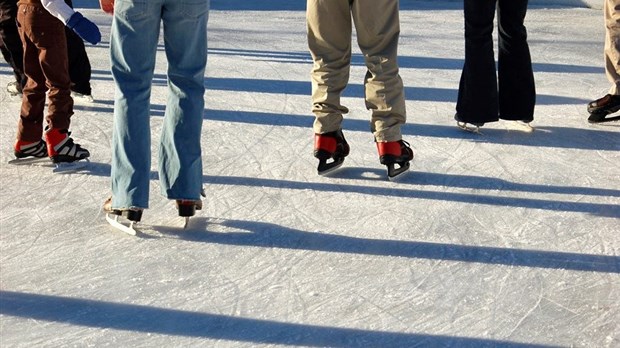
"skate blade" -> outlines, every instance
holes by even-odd
[[[479,126],[474,125],[464,122],[457,121],[457,127],[465,131],[473,133],[482,135],[482,133]]]
[[[126,225],[117,219],[121,216],[113,214],[106,214],[106,219],[109,224],[116,229],[127,234],[134,236],[136,236],[137,232],[138,231],[134,228],[135,222],[131,221],[130,220],[128,225]]]
[[[86,167],[90,162],[91,161],[87,158],[85,159],[72,162],[65,162],[57,163],[55,164],[55,168],[53,170],[54,173],[70,173],[78,171]]]
[[[317,171],[319,176],[327,176],[334,173],[339,170],[342,166],[344,162],[344,158],[342,158],[329,163],[325,161],[321,161],[319,164]]]
[[[184,217],[183,224],[182,228],[186,230],[189,225],[190,217]]]
[[[600,114],[591,114],[588,120],[589,123],[594,124],[604,123],[618,121],[620,120],[620,116],[605,117],[609,115],[607,114],[602,115]]]
[[[505,128],[510,131],[510,130],[519,131],[521,132],[530,133],[534,132],[535,128],[531,126],[531,124],[526,122],[520,121],[506,121],[505,124]]]
[[[395,164],[391,164],[387,165],[388,169],[388,180],[393,182],[397,182],[401,179],[409,172],[410,168],[410,162],[405,162],[407,163],[401,164],[399,162],[399,168],[395,168]]]
[[[51,164],[49,157],[28,157],[24,158],[16,158],[7,162],[8,164],[17,165],[30,165],[40,163],[47,163]]]

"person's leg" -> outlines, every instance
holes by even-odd
[[[536,96],[534,78],[529,47],[527,41],[527,34],[524,22],[527,10],[528,0],[499,0],[498,7],[499,46],[498,57],[499,103],[499,112],[500,118],[508,120],[516,120],[528,122],[533,121]]]
[[[459,119],[464,122],[473,123],[482,123],[498,121],[498,92],[492,34],[493,30],[493,21],[496,8],[496,0],[464,0],[465,31],[465,60],[460,81],[456,110]]]
[[[401,125],[406,122],[406,113],[404,89],[397,62],[397,50],[400,31],[399,20],[399,0],[354,0],[352,6],[352,14],[357,33],[357,41],[364,56],[368,70],[364,81],[367,109],[372,110],[371,123],[371,129],[377,142],[390,142],[402,140]]]
[[[605,0],[604,9],[606,32],[606,36],[604,49],[605,63],[605,69],[608,80],[611,82],[612,86],[609,91],[609,94],[614,95],[620,95],[620,0]]]
[[[169,199],[199,201],[202,188],[201,132],[204,112],[204,79],[207,56],[207,27],[209,0],[165,0],[162,14],[165,48],[168,64],[168,94],[159,150],[159,176],[162,194]]]
[[[29,78],[24,91],[24,101],[22,105],[22,125],[26,119],[30,119],[36,124],[37,134],[42,126],[40,120],[43,111],[45,100],[45,93],[47,89],[48,107],[46,121],[50,129],[67,130],[70,124],[70,118],[73,112],[73,103],[70,95],[67,57],[66,52],[66,42],[64,38],[64,25],[49,13],[39,4],[30,4],[26,5],[20,5],[18,15],[21,37],[24,44],[24,52],[25,72]],[[27,128],[35,128],[34,124]]]
[[[66,28],[65,30],[68,50],[69,68],[69,73],[71,81],[71,90],[80,94],[88,96],[92,94],[91,86],[90,82],[91,78],[91,65],[83,41],[73,30]]]
[[[16,139],[18,144],[23,143],[27,144],[40,141],[42,137],[45,105],[47,88],[45,85],[45,79],[39,63],[39,53],[37,47],[31,39],[32,35],[32,29],[27,25],[33,21],[29,18],[33,16],[33,5],[22,5],[21,10],[17,18],[19,25],[19,32],[23,46],[23,61],[27,77],[27,81],[23,88],[23,94],[17,133]]]
[[[111,175],[112,195],[112,209],[140,208],[148,208],[150,171],[151,167],[150,136],[150,105],[151,85],[154,69],[160,26],[161,0],[138,1],[116,1],[111,31],[110,53],[111,57],[111,70],[116,86],[115,93]]]
[[[352,27],[349,0],[307,0],[307,36],[309,49],[314,63],[311,74],[313,112],[316,118],[313,127],[315,135],[333,132],[340,130],[344,114],[349,110],[341,104],[341,94],[348,82],[351,57],[351,39]]]
[[[17,9],[17,0],[0,1],[0,49],[4,58],[8,64],[12,67],[15,78],[17,92],[21,92],[26,83],[26,76],[23,70],[23,45],[19,35],[16,23]]]

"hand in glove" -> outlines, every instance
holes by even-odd
[[[92,22],[86,18],[79,12],[75,12],[70,18],[66,25],[68,27],[73,30],[84,40],[92,44],[98,44],[101,40],[101,34],[98,27]]]

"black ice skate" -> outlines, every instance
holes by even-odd
[[[589,123],[596,123],[607,122],[616,120],[620,119],[620,116],[613,117],[607,118],[607,116],[616,112],[620,110],[620,95],[614,95],[608,94],[598,99],[591,102],[587,105],[587,110],[590,115],[588,119]]]
[[[9,161],[8,164],[29,164],[41,161],[48,161],[48,153],[46,144],[42,139],[37,142],[31,142],[17,141],[14,147],[14,151],[15,159]]]
[[[350,149],[341,130],[336,131],[323,134],[315,134],[314,141],[314,157],[319,158],[318,173],[320,175],[326,175],[333,172],[342,166],[345,158],[349,153]]]
[[[110,225],[119,230],[128,234],[133,235],[137,234],[134,224],[140,222],[142,217],[143,209],[141,208],[115,209],[112,208],[112,197],[110,197],[104,202],[103,209],[106,214],[106,219]],[[128,222],[119,221],[119,217],[125,218]]]
[[[414,156],[413,152],[408,143],[402,140],[398,141],[390,142],[376,142],[380,158],[380,163],[387,166],[388,176],[388,180],[395,180],[410,169],[410,162]]]
[[[203,204],[202,200],[198,199],[199,200],[176,200],[176,206],[178,211],[178,215],[185,218],[183,229],[188,226],[190,217],[194,216],[197,210],[202,210]],[[200,194],[203,197],[207,197],[203,188]]]
[[[45,137],[48,148],[48,154],[54,164],[56,165],[55,172],[62,172],[76,170],[84,167],[89,162],[88,158],[90,155],[89,151],[83,148],[78,144],[74,143],[73,139],[68,135],[72,134],[66,129],[52,129],[46,128]]]

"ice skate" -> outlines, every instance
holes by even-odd
[[[137,230],[133,227],[141,220],[143,209],[134,207],[126,209],[112,209],[112,197],[110,197],[104,202],[103,209],[106,214],[106,221],[113,227],[121,231],[130,235],[137,235]],[[126,221],[119,220],[122,216]]]
[[[350,149],[341,130],[336,131],[323,134],[315,134],[314,139],[314,156],[320,161],[317,169],[319,175],[326,175],[335,171],[341,167],[345,158],[349,153]]]
[[[620,95],[614,95],[608,94],[598,99],[591,102],[587,105],[587,110],[590,115],[587,122],[594,123],[599,123],[613,121],[620,119],[620,116],[612,117],[606,117],[620,110]]]
[[[202,200],[198,199],[199,200],[176,200],[176,206],[178,211],[178,215],[184,218],[184,223],[183,228],[187,228],[189,221],[190,217],[195,215],[196,210],[202,210],[203,204]],[[206,195],[203,188],[201,191],[201,196],[205,197]]]
[[[84,94],[72,91],[71,95],[74,101],[74,103],[85,104],[90,104],[94,103],[94,99],[92,95],[90,94]]]
[[[74,143],[73,139],[69,136],[70,132],[64,128],[63,130],[46,128],[45,137],[47,144],[48,155],[56,166],[53,172],[69,172],[78,170],[85,167],[89,162],[88,158],[90,155],[89,151],[83,148],[78,144]]]
[[[388,180],[396,180],[409,170],[410,166],[410,162],[414,156],[413,152],[408,143],[402,140],[398,141],[390,142],[376,142],[380,158],[380,163],[387,166]]]
[[[459,116],[457,112],[454,117],[457,123],[457,127],[463,130],[474,133],[478,134],[482,134],[480,131],[480,127],[481,127],[485,124],[483,123],[471,122],[463,121]]]
[[[11,95],[9,96],[14,96],[21,95],[22,93],[22,92],[18,87],[18,85],[16,81],[11,81],[13,82],[9,82],[6,87],[6,91]]]
[[[535,128],[531,125],[531,122],[522,121],[518,120],[505,120],[504,124],[506,129],[508,130],[512,130],[526,133],[530,133],[534,132]]]
[[[46,144],[42,139],[37,142],[29,142],[17,141],[14,147],[14,151],[15,159],[8,161],[9,164],[15,164],[19,165],[24,164],[31,164],[41,162],[45,162],[49,161],[47,148]]]

